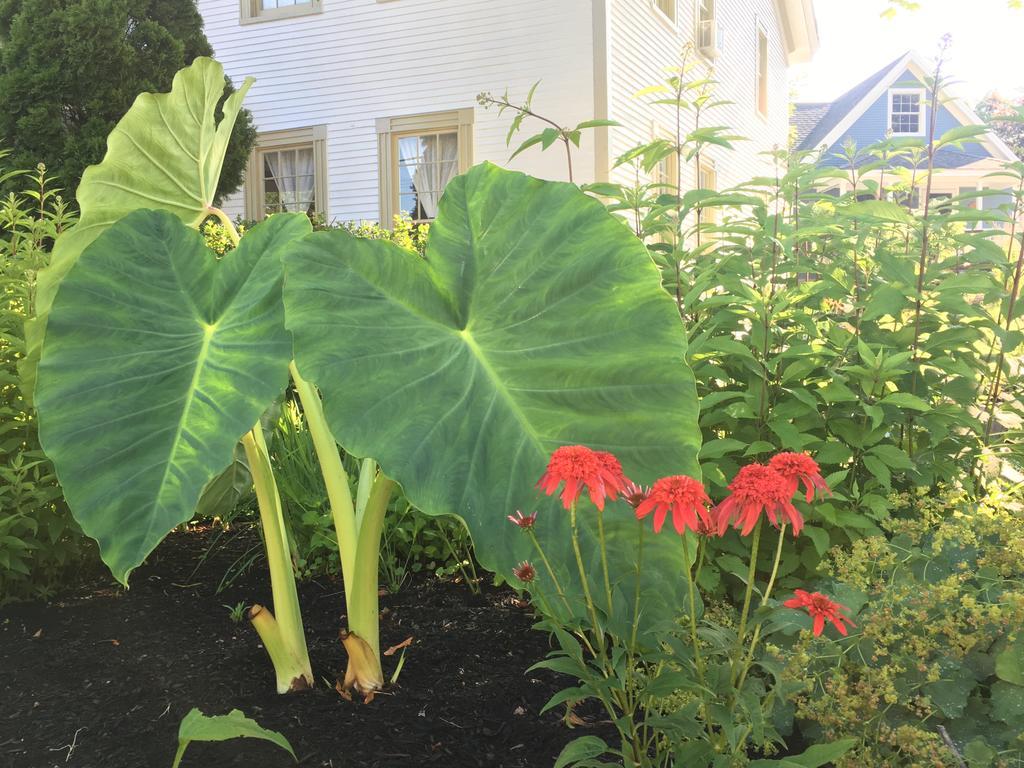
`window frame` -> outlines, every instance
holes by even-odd
[[[398,139],[405,137],[426,134],[453,132],[457,134],[458,174],[467,172],[473,163],[473,129],[476,109],[469,107],[459,109],[382,118],[376,120],[378,147],[379,222],[382,227],[390,227],[396,214],[400,212],[399,190]]]
[[[717,58],[720,52],[719,47],[717,0],[694,0],[694,46],[698,53],[710,61]],[[702,33],[702,26],[706,23],[710,29],[710,43],[706,45],[701,45]],[[710,6],[710,17],[702,20],[702,11],[705,6]]]
[[[758,20],[755,24],[754,51],[755,55],[754,72],[754,104],[757,115],[766,121],[770,116],[770,52],[768,35],[763,25]]]
[[[328,221],[328,175],[326,149],[326,125],[311,126],[264,132],[257,134],[257,142],[247,164],[245,190],[245,213],[247,220],[258,221],[265,219],[267,215],[264,203],[262,156],[264,152],[311,147],[314,155],[314,211]]]
[[[717,164],[714,159],[702,156],[697,166],[694,189],[705,189],[717,192],[719,181]],[[720,223],[721,215],[721,210],[716,207],[701,210],[703,223],[716,226]],[[704,185],[702,178],[706,174],[710,176],[711,185]]]
[[[658,14],[660,19],[664,22],[675,28],[678,23],[679,17],[679,0],[651,0],[651,6],[654,12]]]
[[[905,87],[903,88],[890,88],[887,92],[887,128],[894,137],[920,137],[925,135],[927,111],[926,94],[926,89],[922,87]],[[895,95],[918,95],[918,130],[914,132],[896,131],[893,126],[893,114],[914,114],[910,112],[904,112],[894,113],[893,108],[894,99]]]
[[[239,23],[243,25],[267,22],[284,19],[294,18],[323,13],[323,0],[311,0],[288,6],[265,10],[260,7],[262,0],[240,0],[239,13]]]

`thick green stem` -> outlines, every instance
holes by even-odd
[[[253,479],[260,515],[270,574],[275,616],[283,645],[299,666],[294,670],[278,670],[279,692],[282,673],[304,678],[308,688],[313,686],[313,678],[306,643],[280,498],[273,474],[261,425],[257,425],[241,439]],[[297,689],[293,679],[287,690]],[[271,656],[276,668],[279,662]]]
[[[396,483],[379,471],[374,480],[359,522],[358,536],[351,590],[352,598],[348,605],[348,626],[350,632],[359,636],[370,647],[377,667],[376,671],[381,679],[380,660],[378,576],[380,540],[385,517]],[[364,471],[369,466],[376,467],[375,463],[368,465],[364,462]]]
[[[347,604],[351,603],[353,598],[351,591],[356,560],[357,533],[355,509],[349,485],[349,479],[343,465],[336,441],[327,424],[320,397],[315,388],[301,377],[293,361],[289,369],[299,397],[325,482],[338,544]]]
[[[253,605],[249,610],[248,616],[270,658],[275,669],[278,694],[282,694],[307,689],[311,683],[307,682],[302,661],[295,657],[285,640],[280,626],[271,612],[260,605]]]

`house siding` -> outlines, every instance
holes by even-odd
[[[238,0],[199,0],[198,6],[216,56],[236,85],[249,74],[257,79],[246,100],[260,132],[318,125],[326,125],[329,218],[340,220],[379,220],[377,118],[475,107],[473,162],[491,161],[544,178],[566,179],[564,155],[532,149],[509,163],[505,139],[511,115],[476,105],[477,93],[488,90],[500,96],[507,86],[513,99],[522,99],[534,81],[543,80],[534,100],[534,110],[572,124],[594,116],[593,30],[591,0],[517,0],[513,4],[488,0],[391,0],[323,0],[323,13],[245,25],[240,24]],[[592,133],[573,154],[577,179],[592,180],[596,163]],[[236,194],[224,204],[229,215],[244,215],[244,194]],[[527,120],[522,138],[539,129],[539,124]]]
[[[705,154],[715,162],[719,188],[732,186],[771,171],[771,162],[761,154],[776,146],[786,148],[789,129],[789,98],[786,58],[775,0],[720,0],[717,4],[718,23],[724,34],[718,58],[713,63],[713,78],[718,81],[714,97],[731,103],[708,112],[701,122],[705,125],[723,125],[749,140],[736,142],[732,150],[711,146]],[[678,0],[677,24],[671,25],[650,0],[615,0],[611,3],[609,116],[625,126],[611,130],[610,151],[612,161],[631,147],[651,140],[654,125],[673,136],[675,129],[674,108],[650,103],[659,96],[634,97],[641,88],[664,81],[666,67],[678,66],[683,45],[694,40],[696,8],[695,0]],[[769,61],[769,106],[767,120],[757,113],[755,98],[755,71],[758,24],[767,34]],[[694,187],[694,163],[688,163],[679,173],[683,187]],[[612,181],[634,183],[632,169],[625,167],[611,171]],[[692,73],[695,80],[703,75],[704,66]],[[683,122],[684,133],[693,127]]]
[[[888,128],[888,106],[889,92],[888,90],[866,109],[859,119],[834,143],[829,147],[823,158],[824,165],[839,166],[847,163],[842,157],[843,144],[852,140],[860,149],[885,139]],[[936,168],[959,168],[975,162],[993,157],[983,145],[976,143],[969,143],[960,148],[942,148],[936,153],[935,164]],[[936,118],[935,137],[939,137],[947,131],[963,124],[944,106],[940,105]],[[897,88],[926,87],[911,71],[906,70],[897,78],[892,87]],[[930,105],[925,106],[925,127],[929,124],[931,109]]]

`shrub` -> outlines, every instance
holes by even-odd
[[[1024,661],[1024,518],[1020,488],[1011,495],[994,494],[975,504],[960,492],[946,491],[937,496],[906,492],[893,497],[895,518],[885,524],[886,536],[869,537],[830,552],[822,568],[834,581],[831,589],[857,610],[860,633],[835,645],[825,645],[805,632],[787,655],[787,675],[804,686],[796,701],[796,712],[808,737],[856,738],[858,745],[839,765],[844,768],[863,765],[912,768],[959,767],[965,757],[973,768],[1018,765],[1024,758]]]
[[[36,272],[48,262],[51,240],[74,221],[69,209],[51,183],[42,164],[33,177],[14,172],[0,173],[0,178],[24,180],[27,192],[9,195],[0,202],[0,421],[4,425],[0,433],[0,602],[47,595],[66,572],[79,564],[92,549],[72,518],[64,502],[53,468],[39,447],[34,412],[24,401],[16,366],[24,354],[23,323],[31,312]]]

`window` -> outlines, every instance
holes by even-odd
[[[261,133],[246,173],[246,217],[252,219],[261,219],[270,214],[281,212],[301,212],[326,216],[327,185],[325,141],[326,130],[323,126]]]
[[[697,47],[701,53],[710,58],[716,58],[718,51],[718,33],[715,12],[715,0],[697,0],[696,16],[696,28],[695,32]]]
[[[677,18],[677,0],[655,0],[655,6],[662,14],[674,23]]]
[[[757,44],[755,68],[756,97],[757,112],[766,118],[768,114],[769,84],[768,61],[768,39],[764,30],[758,27],[756,44]]]
[[[252,23],[319,13],[322,12],[322,0],[241,0],[240,11],[240,20],[242,24]]]
[[[466,171],[472,163],[473,108],[445,112],[383,119],[377,120],[381,223],[387,227],[396,215],[404,213],[416,221],[429,221],[435,218],[442,193],[448,182],[458,174]]]
[[[890,91],[889,110],[889,126],[893,134],[904,135],[922,135],[924,122],[924,89],[900,89]]]

